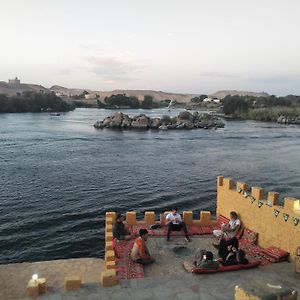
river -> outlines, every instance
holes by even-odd
[[[215,214],[216,202],[216,179],[219,174],[257,186],[262,186],[268,191],[273,190],[281,193],[281,202],[284,196],[300,197],[300,127],[250,121],[225,121],[225,128],[214,130],[131,131],[97,130],[93,128],[94,122],[110,115],[114,111],[82,108],[57,116],[51,116],[46,113],[2,114],[0,120],[0,263],[47,260],[76,257],[99,257],[103,255],[104,237],[104,215],[107,210],[121,211],[136,210],[140,215],[147,210],[154,210],[158,213],[175,205],[182,210],[194,210],[196,215],[201,210],[209,210]],[[165,108],[155,110],[125,110],[130,115],[144,113],[153,117],[170,113]],[[170,114],[177,115],[180,110],[175,108]]]

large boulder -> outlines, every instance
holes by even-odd
[[[166,125],[162,125],[158,127],[160,128],[158,129],[163,130],[168,130],[168,126]]]
[[[110,128],[121,128],[121,125],[123,120],[123,116],[124,116],[122,112],[116,112],[112,118],[110,124]]]
[[[160,118],[153,118],[150,123],[150,128],[153,129],[158,129],[161,124],[161,122]]]
[[[285,117],[281,115],[280,115],[277,120],[277,123],[283,123],[283,121]]]
[[[178,118],[179,120],[183,120],[193,122],[194,117],[193,116],[189,111],[182,111],[184,112],[180,112]]]
[[[131,122],[132,122],[131,118],[127,115],[124,115],[123,118],[121,126],[121,128],[125,129],[129,129],[131,126]]]
[[[171,125],[172,123],[172,119],[171,117],[167,115],[163,115],[161,119],[161,124],[164,125]]]
[[[96,123],[95,121],[94,127],[98,129],[100,129],[104,128],[103,122],[101,121],[97,121]]]
[[[109,128],[110,127],[111,119],[113,118],[109,117],[106,117],[103,121],[103,127]]]
[[[135,117],[132,122],[131,124],[131,128],[136,129],[148,129],[150,125],[149,118],[147,116],[143,115],[138,115],[140,116]]]

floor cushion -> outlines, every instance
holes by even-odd
[[[289,254],[288,252],[279,248],[272,246],[269,247],[264,249],[262,249],[262,253],[269,256],[274,259],[275,259],[275,262],[279,262],[284,260],[287,259],[287,258]]]
[[[218,269],[204,269],[193,266],[192,264],[188,262],[184,262],[183,265],[186,270],[191,273],[200,274],[206,274],[222,272],[233,271],[248,269],[257,267],[260,265],[260,261],[255,261],[244,265],[242,264],[235,265],[225,266],[220,265]]]
[[[247,228],[243,228],[243,233],[240,239],[240,244],[255,244],[257,240],[258,235],[259,234]]]

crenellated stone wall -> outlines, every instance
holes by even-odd
[[[229,178],[224,178],[220,175],[217,180],[217,215],[222,215],[229,217],[230,211],[235,211],[239,214],[244,226],[258,233],[258,245],[265,248],[271,246],[276,246],[289,252],[292,261],[296,254],[296,250],[300,245],[300,200],[294,198],[286,197],[283,206],[279,205],[279,194],[275,192],[269,192],[267,195],[261,187],[251,187],[251,192],[249,192],[249,186],[241,182],[236,182]]]
[[[113,249],[113,245],[112,242],[113,238],[113,234],[112,229],[113,223],[116,217],[116,213],[114,212],[106,212],[105,223],[105,253],[103,269],[101,273],[101,277],[100,280],[102,285],[106,287],[116,285],[118,282],[116,267],[116,260],[115,253]]]
[[[105,251],[104,264],[103,269],[101,273],[101,284],[106,287],[114,285],[118,283],[118,279],[116,269],[116,259],[112,241],[113,239],[113,234],[112,230],[113,226],[116,216],[116,212],[106,212],[105,221]],[[214,225],[216,221],[211,219],[211,212],[207,211],[201,211],[200,214],[199,219],[193,219],[193,211],[183,211],[183,219],[187,225],[201,226],[199,225]],[[126,217],[125,221],[126,225],[150,225],[161,222],[156,220],[155,211],[147,211],[145,212],[143,220],[137,220],[135,211],[131,211],[126,213]],[[164,212],[164,215],[168,214],[170,212]]]
[[[224,178],[220,175],[217,180],[217,216],[221,214],[229,218],[230,211],[236,211],[239,215],[244,226],[258,233],[258,245],[264,248],[274,246],[285,250],[290,253],[290,259],[293,260],[296,255],[296,250],[300,245],[300,200],[294,198],[286,197],[283,206],[279,205],[279,193],[270,191],[267,195],[261,187],[250,187],[242,182],[236,182],[229,178]],[[105,253],[104,266],[101,275],[101,282],[103,286],[111,286],[118,283],[118,279],[116,269],[116,259],[112,244],[113,236],[112,227],[116,216],[116,212],[106,212],[105,221]],[[192,226],[214,225],[216,221],[212,219],[210,211],[201,211],[199,219],[193,219],[193,211],[183,211],[183,219],[186,224]],[[154,211],[146,211],[142,220],[137,220],[137,215],[135,211],[126,212],[126,219],[125,221],[127,225],[150,225],[161,222],[156,220],[156,216]],[[164,216],[170,212],[164,212]]]

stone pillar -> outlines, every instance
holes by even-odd
[[[132,212],[134,211],[130,212],[127,212],[126,215],[126,224],[129,225],[135,225],[137,221],[136,220],[136,212]]]
[[[193,212],[191,211],[184,211],[183,214],[183,220],[186,224],[187,225],[191,225],[193,222]]]
[[[153,211],[146,211],[145,214],[145,222],[147,225],[151,225],[155,223],[155,212]]]

